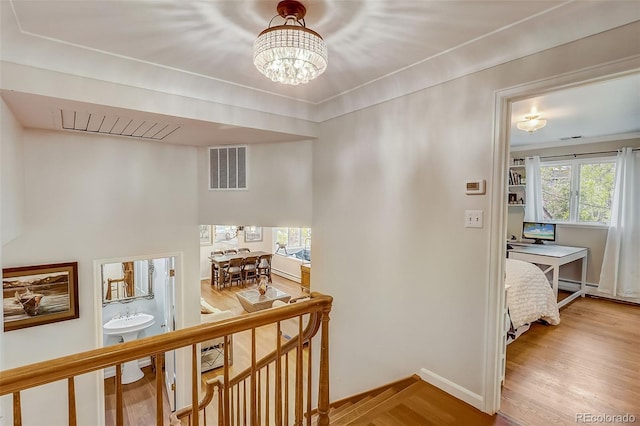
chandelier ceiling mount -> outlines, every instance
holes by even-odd
[[[278,15],[285,19],[288,17],[294,17],[298,21],[303,19],[306,14],[306,8],[302,4],[297,1],[293,0],[284,0],[277,5],[277,9]]]

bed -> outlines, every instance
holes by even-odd
[[[528,330],[532,322],[540,321],[550,325],[556,325],[560,323],[559,311],[556,297],[547,278],[540,268],[530,262],[506,258],[506,275],[505,282],[508,313],[510,328],[507,333],[507,345]]]

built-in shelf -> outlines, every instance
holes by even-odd
[[[524,164],[517,164],[515,165],[510,165],[508,171],[508,207],[524,207],[526,200],[526,168]]]

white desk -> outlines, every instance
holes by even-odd
[[[559,270],[560,266],[582,259],[582,263],[581,286],[580,290],[572,294],[558,303],[558,307],[562,307],[570,302],[580,296],[585,297],[585,291],[588,249],[581,247],[574,247],[554,245],[539,245],[541,244],[524,245],[512,244],[513,249],[508,249],[508,258],[521,260],[536,264],[549,266],[546,270],[542,270],[545,274],[553,270],[552,287],[557,299],[558,292]]]

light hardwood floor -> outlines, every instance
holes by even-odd
[[[561,309],[561,323],[557,326],[547,326],[536,323],[518,339],[507,347],[507,366],[500,411],[523,425],[576,424],[578,413],[617,415],[632,414],[640,423],[640,306],[586,297],[578,299]]]
[[[155,375],[150,366],[141,368],[145,374],[142,379],[131,384],[123,385],[123,417],[125,426],[155,425],[156,412],[155,387]],[[105,426],[116,425],[115,403],[115,377],[105,379]],[[164,419],[163,424],[168,426],[170,424],[169,420],[170,410],[166,391],[163,387],[163,398],[164,402],[163,407]]]

